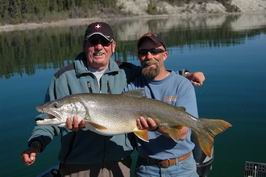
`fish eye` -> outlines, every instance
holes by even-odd
[[[58,102],[54,102],[53,105],[54,108],[59,108],[60,107]]]

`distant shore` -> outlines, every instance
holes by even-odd
[[[26,23],[14,24],[0,25],[0,32],[4,32],[19,31],[36,29],[41,28],[57,27],[70,26],[79,26],[88,24],[94,21],[107,21],[132,19],[145,18],[160,18],[169,16],[170,15],[165,15],[161,14],[163,15],[148,15],[128,16],[124,17],[120,16],[118,16],[95,18],[97,17],[91,18],[74,18],[61,20],[48,22],[44,22],[36,23],[32,22]]]
[[[34,23],[34,22],[15,24],[0,25],[0,33],[7,32],[17,31],[30,30],[46,28],[54,27],[75,26],[80,26],[88,24],[94,21],[103,21],[107,22],[110,21],[115,22],[113,21],[132,20],[142,18],[152,18],[150,19],[161,18],[174,17],[193,18],[207,16],[216,16],[239,15],[247,16],[247,15],[252,17],[257,14],[258,15],[265,15],[266,17],[266,13],[230,13],[226,14],[222,13],[218,14],[203,13],[201,14],[183,14],[177,15],[179,14],[167,15],[163,14],[159,15],[145,15],[127,16],[121,17],[123,16],[116,16],[96,18],[97,17],[91,18],[77,18],[65,19],[56,21],[46,22]],[[257,20],[253,18],[252,23],[259,21]]]
[[[71,26],[87,24],[91,22],[92,21],[99,20],[96,18],[75,18],[76,19],[57,20],[59,21],[46,22],[36,23],[32,22],[28,23],[12,24],[4,25],[0,26],[0,32],[8,32],[15,31],[30,30],[40,28],[54,27],[65,26]]]

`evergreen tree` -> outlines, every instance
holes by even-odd
[[[8,9],[8,14],[11,18],[15,20],[19,19],[20,15],[20,6],[19,8],[20,4],[20,0],[9,0]]]
[[[0,4],[0,16],[2,20],[3,18],[4,22],[8,17],[9,16],[8,12],[9,2],[5,0],[2,0]]]

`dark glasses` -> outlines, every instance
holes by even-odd
[[[100,44],[103,46],[108,46],[112,43],[106,39],[102,37],[92,37],[88,39],[89,44],[94,45],[92,46]]]
[[[160,53],[165,52],[165,50],[161,49],[151,48],[153,49],[141,49],[138,51],[138,55],[139,55],[143,56],[148,54],[148,52],[153,55],[156,55]]]

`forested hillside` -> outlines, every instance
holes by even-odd
[[[117,12],[116,6],[113,0],[0,0],[0,24],[11,23],[16,23],[32,21],[36,22],[42,20],[48,21],[69,18],[87,17],[91,17],[98,16],[100,12],[105,11],[114,14]]]

